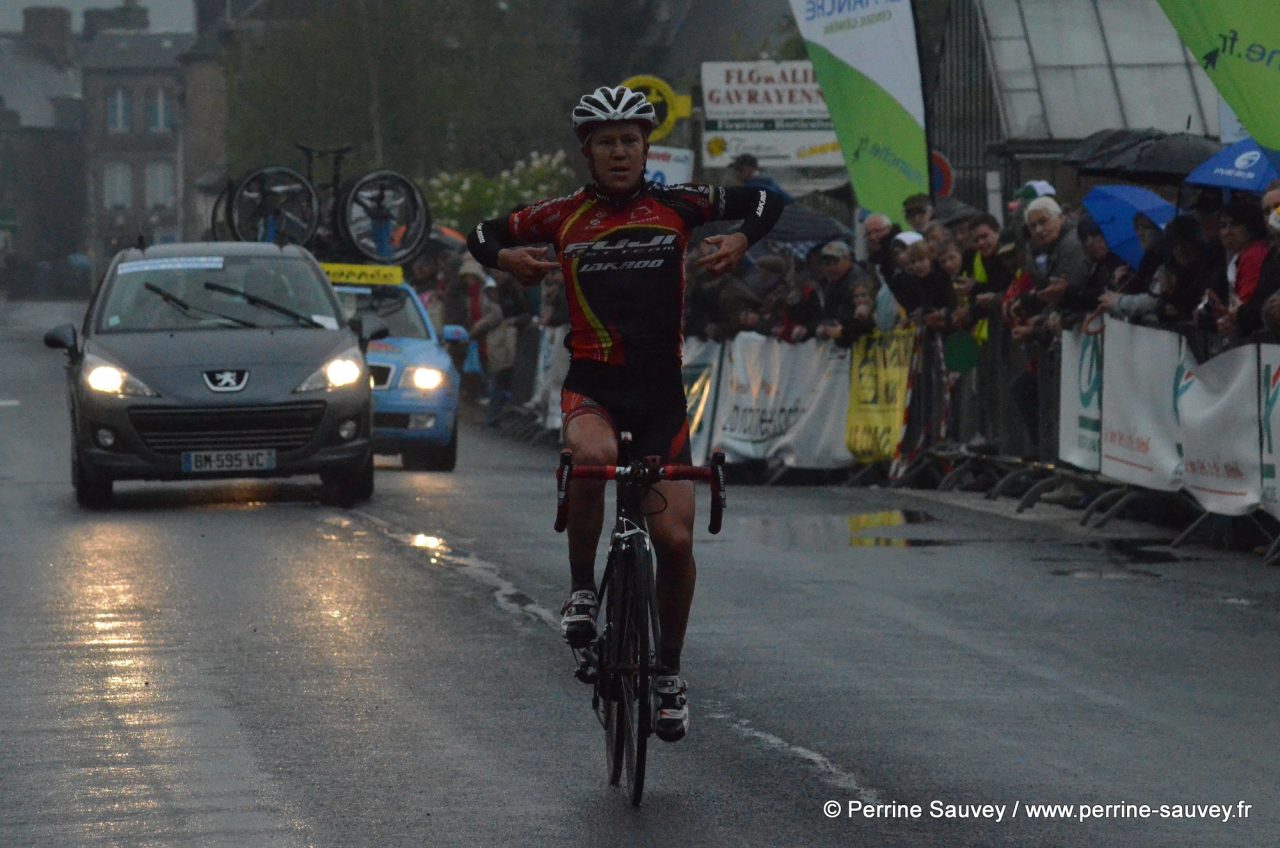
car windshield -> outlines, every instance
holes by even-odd
[[[109,281],[98,325],[98,332],[169,331],[218,328],[273,327],[316,327],[336,329],[340,320],[327,291],[328,281],[303,258],[287,256],[193,256],[145,259],[120,262]]]
[[[344,288],[337,290],[345,318],[351,318],[358,314],[376,315],[386,323],[392,337],[421,339],[432,339],[418,309],[411,302],[412,294],[399,286],[371,286],[359,288]]]

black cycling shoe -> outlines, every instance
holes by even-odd
[[[575,649],[587,648],[596,636],[595,618],[598,612],[598,600],[595,592],[588,590],[575,590],[562,608],[561,628],[562,634],[568,644]]]
[[[689,712],[687,694],[687,683],[676,675],[656,675],[653,679],[653,729],[659,739],[668,742],[674,742],[684,738],[688,731],[689,723]]]

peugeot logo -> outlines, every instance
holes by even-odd
[[[248,370],[211,370],[203,372],[204,381],[209,389],[214,392],[234,392],[241,391],[246,385],[249,374]]]

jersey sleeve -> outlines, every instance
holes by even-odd
[[[681,184],[666,187],[661,191],[664,202],[676,210],[691,228],[715,220],[742,220],[739,231],[753,244],[765,236],[772,228],[782,213],[786,201],[777,193],[764,188],[726,187],[698,184]]]
[[[579,199],[581,192],[571,196],[552,199],[515,209],[509,215],[480,222],[468,237],[468,246],[473,256],[485,266],[496,267],[498,254],[502,249],[520,245],[554,243],[556,234]]]

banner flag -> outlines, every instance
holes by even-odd
[[[1099,471],[1101,466],[1101,443],[1103,363],[1101,335],[1089,336],[1077,331],[1063,331],[1061,339],[1059,451],[1059,459],[1083,470]]]
[[[722,362],[714,425],[713,445],[724,449],[727,461],[778,460],[789,467],[821,469],[845,467],[852,461],[844,440],[849,398],[849,352],[827,343],[785,344],[755,333],[739,333],[726,347]]]
[[[1199,62],[1223,98],[1275,166],[1280,169],[1280,110],[1276,109],[1276,58],[1280,51],[1280,17],[1275,0],[1158,0],[1161,6],[1181,38]]]
[[[915,333],[910,330],[898,330],[887,334],[873,333],[859,339],[852,348],[852,358],[847,439],[848,448],[855,461],[863,464],[893,460],[901,439],[908,395],[909,373]]]
[[[1254,346],[1243,346],[1223,352],[1201,364],[1196,364],[1189,350],[1184,350],[1182,368],[1183,376],[1178,382],[1177,411],[1183,455],[1182,485],[1206,511],[1221,515],[1240,516],[1252,511],[1261,503],[1262,487],[1261,457],[1257,436],[1258,420],[1258,349]]]
[[[924,105],[913,11],[910,0],[878,0],[873,4],[852,0],[791,0],[791,7],[816,72],[860,207],[885,214],[905,227],[901,202],[910,195],[929,192],[929,168]]]
[[[1102,399],[1102,448],[1101,473],[1115,480],[1161,491],[1177,491],[1181,486],[1181,450],[1176,412],[1178,394],[1187,382],[1181,362],[1181,338],[1172,332],[1136,326],[1108,318],[1105,324],[1106,357],[1103,362]]]

